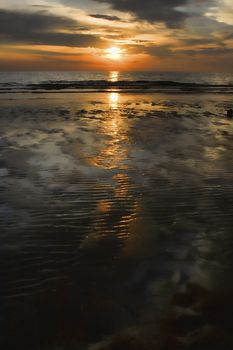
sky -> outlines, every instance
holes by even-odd
[[[141,71],[214,72],[233,72],[233,0],[228,0],[0,0],[0,71],[19,70],[86,70]]]

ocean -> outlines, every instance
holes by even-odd
[[[185,350],[224,350],[233,348],[232,326],[233,322],[233,235],[233,171],[233,120],[225,114],[232,106],[232,75],[212,74],[139,73],[17,72],[0,74],[0,348],[6,350]]]
[[[125,81],[132,82],[144,81],[145,82],[168,82],[188,84],[201,84],[217,86],[218,85],[224,85],[233,86],[233,74],[221,73],[176,73],[172,72],[168,73],[144,72],[119,72],[115,71],[109,72],[80,72],[76,71],[64,72],[36,72],[0,72],[0,91],[6,88],[17,89],[23,89],[32,84],[39,86],[42,84],[68,84],[74,82],[83,82],[82,86],[88,85],[88,86],[92,87],[94,82],[108,82],[113,83]]]

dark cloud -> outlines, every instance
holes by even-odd
[[[160,46],[151,46],[147,47],[145,51],[149,54],[153,56],[160,57],[165,57],[170,56],[172,55],[172,51],[170,46],[166,45],[162,45]]]
[[[152,55],[150,56],[161,57],[170,56],[172,53],[171,48],[172,50],[171,46],[167,45],[159,45],[161,46],[151,44],[149,45],[144,45],[142,40],[139,44],[138,42],[140,41],[135,41],[138,43],[136,44],[127,45],[127,50],[129,53],[136,54],[142,53]],[[145,44],[147,43],[145,40]]]
[[[216,42],[216,39],[212,38],[188,38],[184,40],[183,39],[183,43],[187,45],[197,45],[208,44]]]
[[[214,37],[209,37],[205,38],[188,38],[184,40],[182,40],[183,44],[190,46],[194,46],[203,45],[213,44],[224,47],[225,45],[224,41],[222,41]]]
[[[221,47],[207,48],[209,47],[204,47],[202,48],[193,50],[189,49],[185,50],[186,49],[181,50],[177,50],[174,52],[178,53],[192,56],[195,55],[205,55],[215,57],[213,56],[220,55],[228,55],[228,54],[232,55],[233,53],[233,48]]]
[[[83,55],[80,53],[61,52],[52,51],[48,50],[44,50],[29,48],[17,48],[17,53],[28,54],[36,55],[40,56],[44,56],[49,57],[49,56],[54,57],[60,57],[58,56],[67,57],[75,57]],[[13,47],[11,47],[6,49],[9,52],[15,53],[15,48]]]
[[[50,9],[52,8],[52,6],[46,5],[40,5],[34,4],[36,5],[31,5],[31,7],[37,8]]]
[[[4,33],[7,29],[8,33],[15,32],[19,33],[20,32],[25,32],[26,30],[35,32],[39,32],[47,30],[60,30],[58,29],[74,30],[78,29],[78,25],[76,21],[70,18],[51,15],[43,11],[35,13],[27,13],[10,11],[4,10],[0,10],[0,32]]]
[[[84,28],[78,25],[78,24],[75,20],[65,17],[54,16],[43,12],[35,13],[26,13],[0,10],[0,34],[2,43],[7,43],[11,42],[16,43],[22,43],[42,45],[56,45],[76,47],[76,46],[83,47],[96,46],[94,47],[101,46],[102,40],[93,35],[80,33]]]
[[[144,1],[140,0],[94,0],[101,3],[107,3],[111,5],[111,7],[117,10],[125,12],[129,12],[136,16],[140,19],[149,21],[150,22],[164,22],[167,26],[172,28],[181,27],[184,21],[189,15],[185,13],[178,10],[178,7],[186,5],[188,2],[188,0],[148,0]]]
[[[208,48],[202,48],[199,50],[197,50],[197,53],[199,53],[207,55],[219,55],[232,54],[233,52],[233,48],[221,47],[210,48],[206,47]]]
[[[99,19],[102,19],[112,21],[121,21],[121,19],[117,16],[106,15],[98,14],[90,14],[90,18],[91,17]]]
[[[233,39],[233,31],[229,31],[231,32],[227,32],[223,33],[222,37],[223,37],[224,40],[229,40]]]

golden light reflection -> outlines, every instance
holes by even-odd
[[[116,182],[115,193],[115,197],[124,199],[125,198],[130,198],[130,190],[132,186],[130,184],[130,178],[128,174],[124,173],[118,173],[113,177]]]
[[[113,92],[109,94],[109,103],[111,108],[113,109],[117,109],[118,107],[119,97],[119,93],[115,92]]]
[[[109,74],[109,80],[112,82],[117,82],[119,78],[119,72],[117,71],[111,71]]]
[[[120,94],[117,92],[111,92],[106,95],[109,105],[108,112],[106,113],[106,117],[99,126],[100,132],[107,136],[106,141],[99,153],[93,160],[93,165],[107,169],[127,169],[128,166],[125,162],[127,155],[128,150],[126,145],[128,138],[127,134],[128,126],[127,120],[121,115],[121,111],[119,108],[119,102]]]
[[[104,236],[113,235],[122,242],[127,239],[131,233],[131,228],[132,222],[136,220],[138,204],[138,199],[134,194],[134,183],[128,171],[129,167],[129,150],[130,146],[129,133],[130,124],[119,106],[120,93],[112,91],[106,94],[106,105],[105,116],[98,125],[98,133],[102,134],[103,138],[100,146],[96,151],[93,157],[89,162],[96,167],[103,169],[107,169],[110,175],[113,169],[111,180],[106,183],[96,185],[95,190],[98,193],[102,191],[106,194],[112,194],[107,198],[100,197],[96,204],[96,215],[97,219],[93,222],[93,236],[89,236],[86,244],[91,244],[97,240],[102,239]]]
[[[216,160],[220,158],[221,154],[221,153],[225,151],[225,148],[221,146],[219,147],[205,147],[204,149],[204,153],[206,157],[212,159],[212,160]]]
[[[112,204],[110,200],[109,200],[103,199],[105,200],[100,200],[98,203],[97,207],[98,211],[102,213],[106,213],[110,211],[111,209]]]

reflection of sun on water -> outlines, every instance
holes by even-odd
[[[111,130],[111,133],[117,135],[118,131],[118,128],[121,121],[121,119],[118,113],[116,115],[115,111],[114,113],[109,121],[109,130]],[[110,102],[110,108],[114,110],[117,110],[118,106],[119,96],[119,94],[115,92],[111,92],[109,96]],[[115,141],[117,141],[116,139]]]
[[[122,116],[119,108],[119,104],[120,94],[117,92],[109,92],[106,96],[108,100],[109,106],[107,114],[106,112],[106,117],[99,126],[101,131],[105,137],[108,136],[99,153],[95,158],[93,163],[98,166],[109,169],[114,169],[118,168],[123,169],[127,168],[127,164],[123,164],[127,154],[127,150],[124,144],[127,140],[127,124]]]
[[[113,71],[109,73],[109,80],[112,82],[117,82],[119,77],[119,72],[115,71]]]
[[[119,93],[115,92],[111,92],[113,93],[110,93],[109,98],[110,107],[113,109],[117,109],[119,100]]]
[[[91,161],[93,166],[103,169],[108,170],[108,174],[112,174],[111,178],[96,186],[95,191],[99,193],[100,189],[105,193],[104,198],[101,196],[96,204],[96,219],[93,224],[94,239],[101,239],[109,236],[118,238],[121,243],[129,237],[132,224],[137,216],[138,198],[132,195],[134,187],[131,177],[128,173],[128,156],[130,141],[129,143],[128,128],[129,128],[128,119],[124,117],[122,110],[122,97],[118,91],[111,91],[106,94],[106,107],[104,117],[98,125],[98,133],[103,136],[101,143],[97,148]],[[111,72],[109,76],[116,80],[118,76],[117,72]]]

